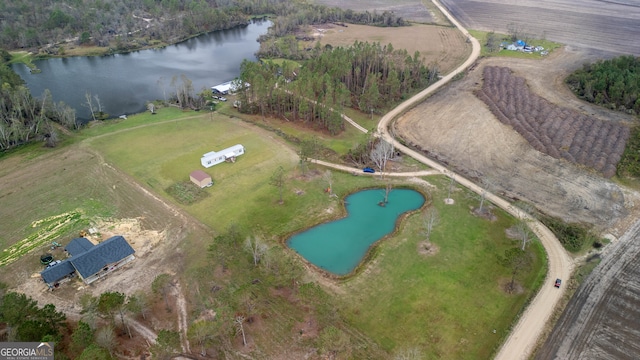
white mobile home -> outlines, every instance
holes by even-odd
[[[238,144],[231,147],[222,150],[218,152],[214,151],[204,154],[201,158],[201,163],[203,167],[208,168],[217,164],[221,163],[225,161],[235,162],[235,157],[242,155],[245,151],[243,145]]]

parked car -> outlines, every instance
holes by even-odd
[[[213,97],[212,95],[212,99],[217,100],[219,99],[219,97],[214,95]]]
[[[557,278],[555,282],[554,287],[559,288],[561,285],[561,279]]]
[[[228,100],[224,97],[219,97],[218,99],[221,101],[225,102]]]
[[[363,172],[368,173],[375,173],[375,170],[373,168],[369,167],[365,167],[364,169],[363,167]]]

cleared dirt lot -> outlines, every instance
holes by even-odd
[[[526,32],[540,38],[544,37],[574,47],[597,49],[617,53],[640,55],[640,42],[635,40],[640,37],[640,4],[633,0],[618,0],[614,1],[592,0],[441,0],[442,4],[468,29],[472,29],[505,33],[509,24],[516,23]]]
[[[517,76],[524,77],[533,92],[560,106],[570,107],[604,121],[629,122],[631,118],[580,102],[570,92],[562,82],[563,76],[593,55],[586,52],[560,50],[544,60],[493,58],[484,59],[463,79],[453,83],[400,118],[395,125],[398,135],[409,142],[429,151],[432,155],[471,178],[490,182],[494,192],[503,194],[511,198],[528,200],[544,211],[572,222],[586,222],[595,224],[602,229],[611,227],[619,220],[625,217],[633,203],[631,194],[625,194],[625,190],[589,170],[576,167],[563,160],[558,160],[534,150],[514,129],[499,122],[484,104],[472,92],[482,85],[482,68],[488,65],[510,67]],[[619,230],[617,236],[623,235]]]
[[[108,200],[114,210],[111,216],[120,220],[103,221],[91,218],[104,239],[117,234],[124,235],[136,251],[136,259],[129,264],[104,278],[86,286],[76,279],[51,292],[40,278],[39,272],[43,269],[39,262],[40,250],[27,255],[22,259],[2,269],[0,279],[11,287],[32,297],[42,305],[51,303],[72,317],[80,312],[79,297],[86,292],[96,296],[106,291],[116,291],[131,294],[139,290],[149,291],[151,283],[156,276],[164,272],[173,272],[181,267],[183,241],[191,236],[207,239],[211,237],[208,229],[182,212],[146,190],[121,171],[105,163],[99,154],[82,146],[71,146],[61,151],[55,150],[49,155],[32,160],[16,157],[4,161],[3,164],[12,165],[10,174],[0,171],[3,180],[0,186],[0,197],[6,206],[0,207],[3,221],[12,221],[14,217],[4,216],[4,212],[11,212],[20,219],[34,220],[34,203],[48,210],[66,205],[56,201],[71,202],[80,205],[88,201],[102,202]],[[64,247],[71,240],[70,236],[59,240]],[[56,258],[64,259],[61,249],[57,249]],[[37,183],[26,179],[41,179]],[[22,208],[16,204],[26,203]],[[66,195],[58,194],[65,191]]]

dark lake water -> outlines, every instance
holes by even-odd
[[[256,60],[255,54],[259,48],[258,37],[266,32],[272,22],[266,20],[254,22],[248,25],[214,32],[194,38],[178,44],[159,49],[145,50],[111,56],[59,58],[35,61],[35,65],[42,71],[32,75],[26,66],[19,64],[13,66],[14,71],[24,79],[33,96],[40,97],[45,89],[50,89],[55,102],[62,101],[75,108],[78,119],[90,119],[90,113],[86,105],[85,94],[88,92],[99,97],[105,112],[109,113],[112,117],[144,111],[146,101],[164,98],[163,85],[167,94],[175,91],[170,86],[172,78],[184,75],[192,81],[195,92],[231,80],[239,75],[240,65],[244,59]]]
[[[287,241],[287,245],[298,253],[311,263],[322,269],[337,275],[346,275],[353,271],[363,259],[371,245],[394,231],[396,222],[399,216],[406,212],[418,209],[425,203],[424,195],[414,190],[406,189],[395,189],[390,192],[387,205],[383,207],[377,204],[384,199],[384,189],[379,189],[362,190],[345,198],[347,214],[345,218],[316,226],[293,236]]]

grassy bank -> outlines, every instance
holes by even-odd
[[[345,315],[357,328],[373,337],[386,350],[392,352],[409,348],[418,349],[424,358],[477,359],[489,359],[494,350],[508,333],[513,320],[527,300],[535,291],[539,279],[544,277],[546,266],[544,251],[539,243],[531,245],[535,260],[531,270],[518,280],[527,286],[519,293],[507,294],[501,286],[510,279],[510,272],[496,262],[496,255],[516,245],[513,240],[506,238],[504,230],[515,221],[497,208],[492,211],[499,217],[493,222],[470,215],[469,208],[477,205],[477,201],[464,190],[457,190],[454,197],[455,205],[445,205],[441,192],[435,190],[433,205],[441,214],[441,221],[434,229],[432,240],[439,250],[436,255],[426,256],[417,253],[418,243],[423,239],[420,216],[411,217],[400,234],[381,245],[378,257],[366,272],[346,284],[346,295],[340,297]],[[446,189],[446,180],[429,178],[441,189]]]

